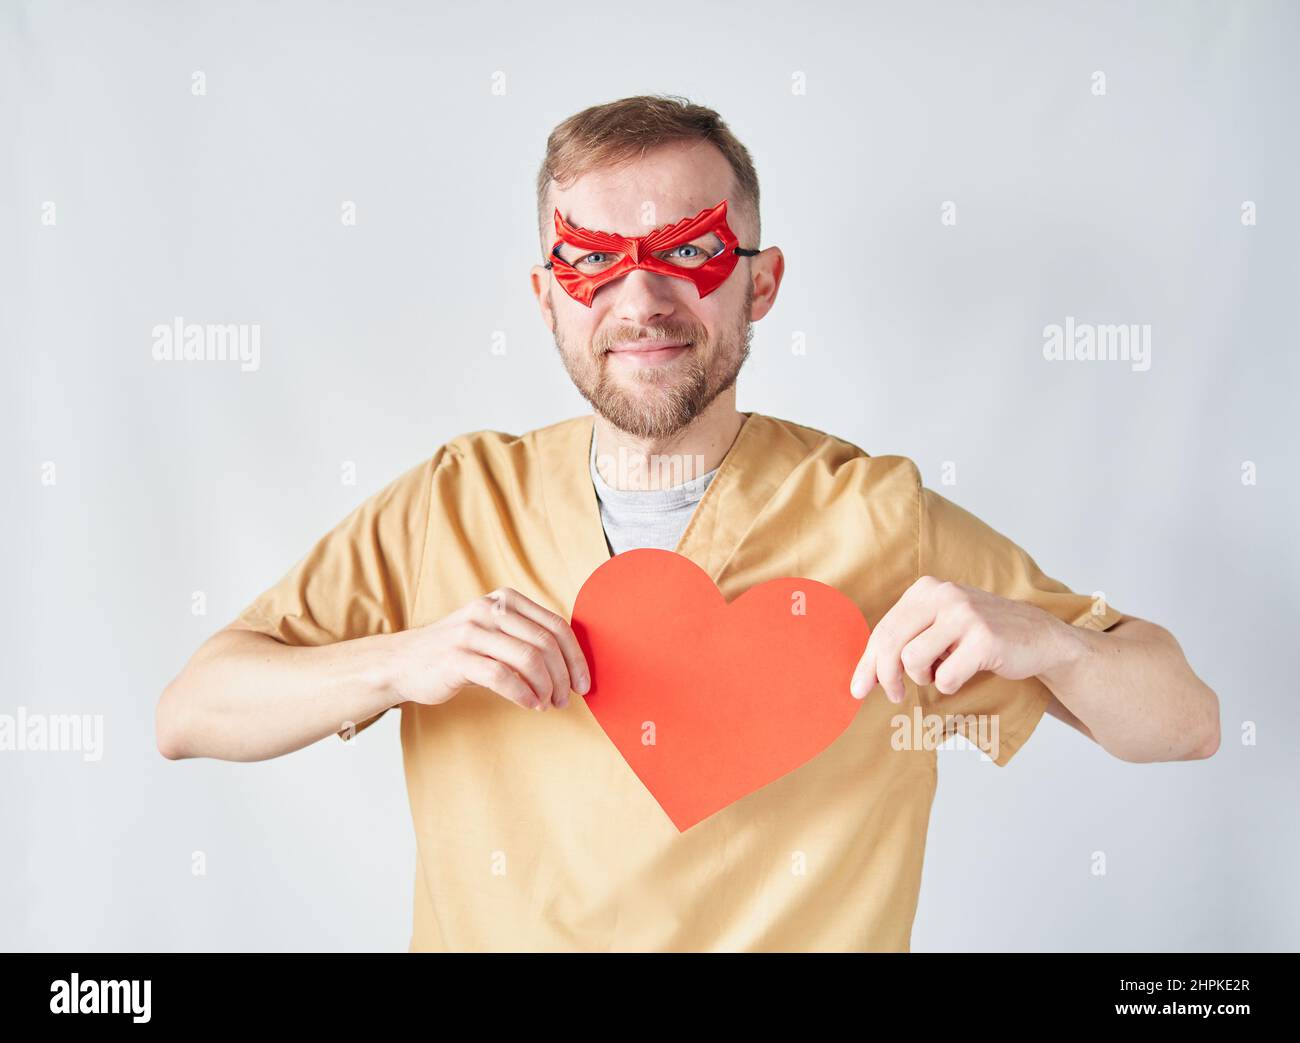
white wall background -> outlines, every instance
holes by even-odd
[[[0,7],[0,314],[4,375],[0,712],[103,713],[105,754],[0,752],[0,949],[405,949],[415,856],[394,713],[349,747],[333,739],[272,763],[165,762],[153,746],[154,701],[190,654],[362,499],[455,434],[485,428],[519,432],[582,412],[526,286],[537,253],[532,182],[548,130],[581,107],[635,93],[677,93],[718,109],[753,152],[763,184],[764,245],[781,245],[789,265],[777,309],[758,325],[738,404],[833,432],[876,454],[909,454],[934,488],[954,460],[959,481],[940,490],[1023,545],[1052,576],[1170,628],[1222,702],[1223,747],[1210,762],[1126,765],[1049,718],[1005,771],[964,750],[942,753],[914,949],[1295,949],[1300,941],[1297,840],[1296,440],[1300,17],[1289,3],[897,4],[676,3],[572,9],[514,1],[487,4],[5,3]],[[261,368],[153,361],[151,328],[171,320],[261,323]],[[1151,324],[1152,364],[1045,362],[1042,327],[1070,315],[1082,322]],[[191,875],[191,852],[207,854],[207,876]],[[356,226],[339,221],[344,199],[357,203]],[[342,461],[356,462],[357,485],[340,483]],[[206,592],[207,616],[191,614],[192,592]],[[494,330],[507,334],[506,356],[490,353]],[[1106,876],[1091,873],[1093,851],[1106,852]],[[807,335],[807,356],[789,351],[796,330]]]

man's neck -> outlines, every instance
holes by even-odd
[[[718,396],[702,414],[680,431],[664,439],[640,439],[619,430],[597,413],[594,417],[597,469],[604,480],[615,489],[640,490],[668,488],[708,473],[719,465],[734,441],[746,417],[735,408],[735,386]]]

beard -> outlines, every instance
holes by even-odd
[[[632,437],[659,441],[673,436],[701,415],[721,393],[732,387],[749,354],[753,331],[749,316],[754,287],[749,282],[744,299],[732,322],[720,331],[717,341],[710,341],[706,329],[697,325],[670,324],[651,328],[649,332],[612,330],[598,345],[586,346],[572,344],[565,338],[557,322],[553,337],[566,370],[580,393],[607,422]],[[637,339],[671,339],[690,343],[688,351],[664,366],[627,367],[622,380],[612,372],[606,344]]]

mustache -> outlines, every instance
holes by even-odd
[[[708,340],[706,331],[699,327],[663,326],[641,331],[627,328],[616,329],[608,334],[598,337],[593,343],[594,351],[600,355],[607,354],[614,344],[644,340],[670,340],[687,342],[695,346]]]

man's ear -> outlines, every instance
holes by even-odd
[[[551,272],[542,265],[534,265],[530,271],[530,281],[532,289],[537,300],[542,317],[549,330],[554,334],[555,328],[555,318],[550,291],[551,287]]]
[[[750,308],[750,321],[758,321],[766,315],[774,305],[784,271],[784,260],[782,251],[777,247],[773,246],[762,251],[751,259],[753,287],[753,296]]]

